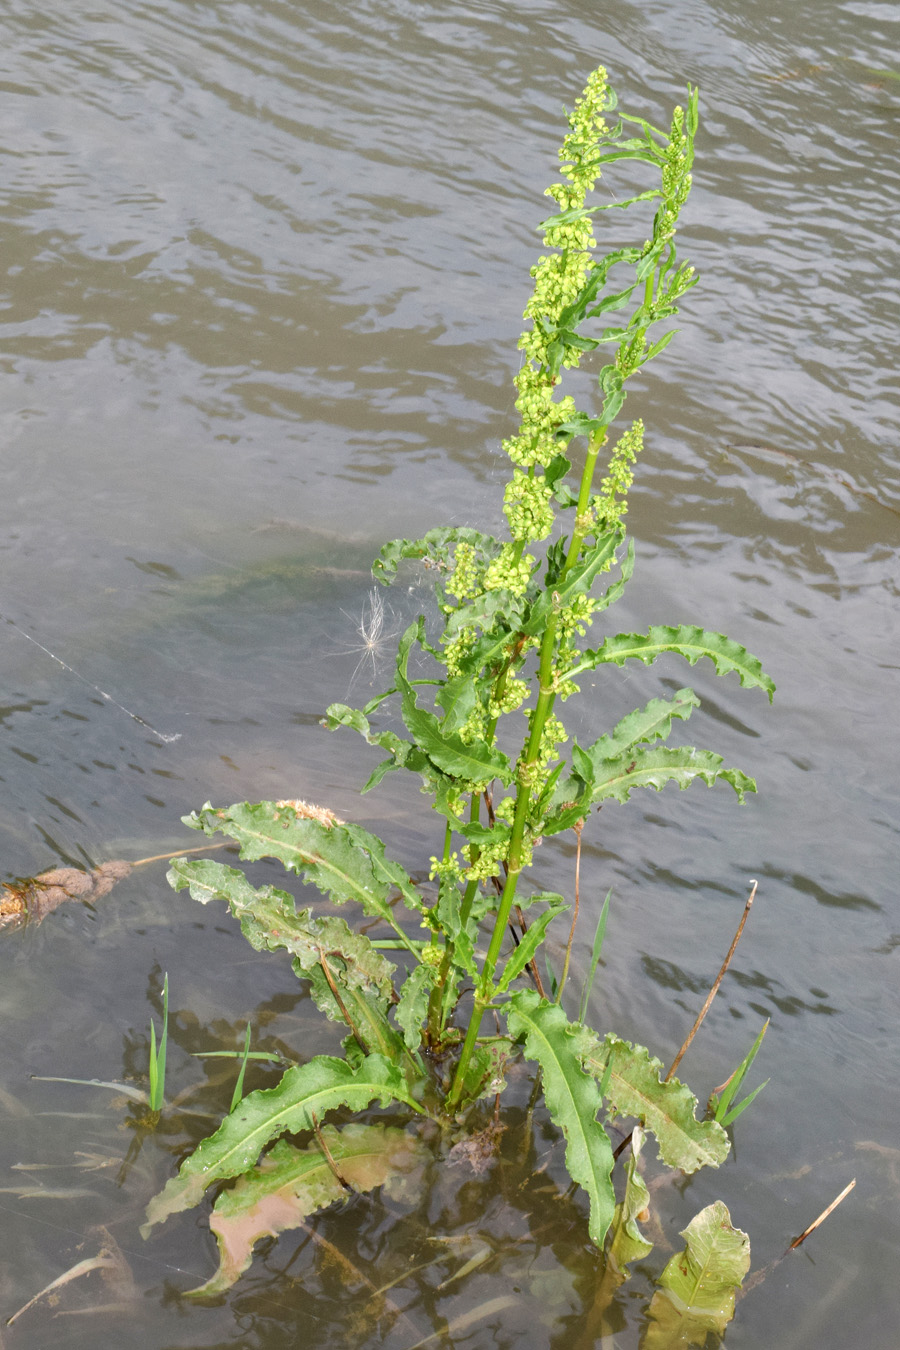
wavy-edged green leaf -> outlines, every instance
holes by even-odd
[[[675,782],[682,791],[699,779],[711,788],[719,779],[729,783],[743,803],[745,792],[756,792],[756,781],[738,769],[724,767],[723,757],[712,752],[689,747],[657,747],[647,749],[637,747],[615,759],[603,761],[595,767],[595,776],[590,795],[591,800],[597,802],[612,799],[625,803],[634,788],[648,788],[660,790],[669,782]]]
[[[203,1141],[182,1164],[177,1175],[149,1203],[141,1232],[144,1237],[156,1223],[197,1204],[209,1186],[248,1171],[256,1162],[265,1146],[278,1135],[309,1130],[330,1111],[341,1106],[360,1111],[376,1100],[384,1108],[394,1099],[420,1111],[397,1067],[380,1055],[369,1055],[355,1069],[342,1059],[320,1055],[303,1065],[288,1068],[277,1086],[249,1093],[224,1120],[216,1132]]]
[[[475,683],[468,676],[458,676],[447,681],[440,689],[436,697],[436,704],[441,707],[444,715],[441,724],[443,732],[455,732],[463,725],[477,704]]]
[[[509,1031],[515,1037],[524,1037],[524,1051],[527,1058],[537,1061],[542,1069],[545,1101],[551,1116],[566,1137],[566,1164],[569,1174],[588,1194],[590,1205],[589,1230],[592,1241],[601,1247],[613,1218],[615,1198],[610,1176],[613,1164],[612,1148],[603,1127],[596,1118],[602,1102],[598,1085],[582,1066],[587,1034],[584,1028],[569,1023],[561,1007],[542,999],[532,989],[513,993],[507,1008]]]
[[[627,1265],[633,1261],[641,1259],[651,1251],[653,1244],[646,1239],[639,1229],[639,1217],[649,1211],[650,1197],[646,1184],[639,1170],[639,1160],[645,1134],[639,1125],[632,1131],[629,1157],[625,1164],[626,1186],[623,1201],[616,1205],[607,1256],[617,1271],[625,1273]]]
[[[420,964],[415,966],[406,979],[400,991],[399,1001],[394,1011],[395,1020],[402,1031],[406,1046],[411,1050],[416,1050],[421,1042],[423,1024],[426,1018],[430,993],[436,984],[437,972],[434,967],[424,964]]]
[[[476,548],[484,558],[491,558],[499,552],[500,544],[497,540],[478,531],[467,527],[439,527],[429,531],[417,540],[396,539],[384,545],[372,566],[372,574],[380,581],[389,583],[394,579],[399,562],[405,559],[420,560],[426,559],[435,565],[449,569],[452,548],[459,543],[467,543]]]
[[[700,700],[691,688],[682,688],[670,699],[654,698],[643,708],[629,714],[618,722],[612,732],[601,737],[584,751],[593,765],[617,758],[638,744],[646,744],[657,739],[665,740],[670,733],[674,719],[687,720],[695,707],[700,707]]]
[[[345,726],[358,732],[368,743],[389,750],[401,763],[405,747],[410,747],[410,742],[405,741],[389,729],[373,732],[368,718],[364,712],[341,703],[332,703],[326,710],[326,719],[329,729],[333,730],[340,726]]]
[[[561,895],[543,895],[539,898],[549,901],[549,908],[535,918],[530,920],[526,931],[505,964],[495,991],[498,994],[505,993],[513,981],[520,976],[531,962],[544,939],[548,925],[557,915],[570,908]]]
[[[584,548],[581,561],[571,568],[553,588],[540,593],[520,631],[530,635],[542,633],[551,615],[566,607],[577,595],[588,593],[597,575],[606,570],[615,559],[615,551],[623,539],[623,531],[617,530],[600,536],[595,544]]]
[[[760,662],[738,643],[722,635],[691,625],[666,626],[658,625],[650,628],[647,634],[625,633],[608,637],[598,649],[585,651],[579,664],[569,673],[573,676],[604,663],[623,665],[626,660],[637,659],[649,665],[665,652],[683,656],[692,666],[704,656],[712,660],[719,675],[736,672],[743,687],[761,687],[772,701],[775,690],[774,682],[763,670]]]
[[[225,808],[213,808],[208,802],[199,812],[183,818],[185,824],[211,835],[221,831],[238,841],[241,859],[253,860],[271,856],[282,862],[286,869],[302,876],[337,903],[356,900],[369,915],[380,917],[397,930],[397,926],[387,900],[393,888],[398,888],[407,907],[424,913],[425,904],[405,870],[385,856],[383,841],[356,825],[346,825],[335,820],[328,824],[307,813],[312,809],[301,802],[237,803]]]
[[[431,1155],[426,1145],[402,1128],[377,1122],[367,1124],[353,1123],[340,1130],[327,1125],[321,1129],[321,1140],[330,1155],[330,1162],[318,1139],[302,1150],[281,1139],[253,1170],[240,1177],[236,1184],[218,1197],[209,1222],[219,1247],[219,1266],[212,1278],[197,1288],[185,1292],[191,1297],[208,1297],[224,1293],[250,1265],[256,1241],[299,1226],[307,1216],[348,1197],[341,1179],[355,1192],[368,1192],[382,1185],[394,1198],[415,1191]]]
[[[365,1052],[382,1054],[401,1066],[410,1085],[422,1079],[422,1068],[388,1020],[387,1012],[394,995],[391,977],[395,968],[374,947],[368,937],[354,932],[340,916],[314,917],[309,909],[297,912],[292,896],[271,886],[253,888],[241,871],[210,860],[189,860],[174,859],[167,878],[175,890],[187,885],[193,898],[205,903],[213,899],[224,899],[239,920],[246,939],[256,950],[286,950],[293,955],[293,968],[298,977],[309,981],[313,1001],[332,1020],[349,1026]]]
[[[402,697],[402,710],[404,722],[419,747],[440,771],[466,783],[478,784],[498,779],[507,786],[512,779],[512,766],[508,758],[498,750],[479,743],[467,744],[454,732],[445,732],[434,714],[417,706],[415,688],[407,678],[406,669],[410,649],[419,632],[419,624],[412,624],[400,640],[398,651],[396,681]]]
[[[314,917],[309,909],[297,911],[290,895],[273,887],[254,888],[241,871],[211,860],[189,860],[182,858],[173,860],[167,879],[176,891],[187,885],[193,898],[205,904],[213,899],[225,900],[232,912],[240,921],[244,934],[255,949],[285,949],[294,955],[297,968],[304,973],[327,957],[339,957],[342,963],[342,980],[358,988],[373,990],[386,1001],[392,996],[393,987],[391,977],[395,968],[373,946],[366,936],[352,931],[343,919],[336,916]]]
[[[720,1200],[698,1213],[681,1235],[686,1241],[686,1249],[670,1258],[658,1280],[659,1287],[650,1304],[647,1330],[642,1344],[643,1350],[666,1350],[687,1345],[705,1346],[709,1332],[721,1335],[734,1314],[736,1288],[740,1286],[750,1266],[750,1246],[747,1234],[732,1225],[728,1209]]]
[[[480,627],[486,632],[495,629],[498,616],[501,621],[500,626],[507,632],[514,630],[522,607],[522,600],[503,587],[481,593],[452,611],[448,617],[445,629],[445,639],[454,636],[461,630]]]
[[[584,1057],[585,1068],[605,1085],[606,1098],[613,1114],[637,1118],[643,1127],[655,1135],[660,1159],[669,1166],[690,1174],[704,1166],[718,1167],[727,1156],[730,1146],[727,1134],[715,1121],[696,1121],[697,1100],[687,1086],[675,1078],[665,1082],[663,1066],[645,1047],[630,1044],[609,1033],[601,1042],[596,1038]]]

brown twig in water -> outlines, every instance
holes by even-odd
[[[717,993],[722,980],[730,964],[739,941],[757,890],[757,881],[753,879],[751,893],[748,898],[737,930],[724,962],[716,978],[704,1004],[693,1025],[667,1073],[664,1081],[670,1081],[705,1017]]]
[[[132,868],[158,861],[169,860],[173,858],[203,852],[213,851],[235,846],[231,840],[187,849],[181,849],[171,852],[140,859],[130,864]]]
[[[812,1232],[816,1230],[833,1211],[846,1197],[856,1185],[855,1177],[825,1210],[795,1239],[789,1245],[787,1251],[797,1249]]]
[[[760,1270],[754,1273],[745,1281],[743,1286],[737,1293],[737,1299],[742,1298],[759,1286],[792,1251],[798,1249],[807,1237],[811,1235],[846,1197],[856,1185],[855,1177],[835,1199],[797,1238],[793,1240],[781,1255]]]
[[[357,1193],[354,1188],[346,1179],[340,1171],[323,1135],[320,1125],[315,1113],[311,1113],[312,1126],[318,1143],[323,1153],[330,1170],[343,1189],[350,1193]]]

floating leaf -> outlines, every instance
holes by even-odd
[[[327,1125],[320,1130],[320,1139],[301,1150],[281,1139],[256,1167],[219,1196],[209,1222],[218,1242],[220,1263],[215,1275],[202,1286],[186,1292],[194,1298],[220,1294],[230,1287],[251,1263],[253,1246],[261,1238],[300,1226],[307,1216],[348,1196],[347,1188],[365,1193],[383,1185],[393,1194],[414,1187],[431,1155],[423,1143],[401,1128],[378,1123],[351,1124],[339,1130]]]
[[[91,871],[70,867],[55,868],[34,877],[3,885],[0,889],[0,928],[17,926],[25,922],[39,922],[66,901],[73,900],[92,902],[109,893],[117,882],[127,877],[132,872],[132,865],[123,860],[112,860]]]
[[[750,1249],[748,1235],[732,1226],[729,1211],[720,1200],[698,1213],[681,1235],[687,1243],[685,1250],[670,1259],[658,1280],[659,1289],[650,1303],[648,1327],[641,1350],[661,1350],[688,1345],[704,1346],[709,1332],[722,1334],[734,1314],[735,1291],[741,1284],[750,1266]]]
[[[596,1118],[602,1099],[598,1086],[582,1067],[586,1038],[593,1036],[580,1026],[569,1023],[561,1007],[541,999],[533,990],[522,990],[513,995],[508,1006],[509,1032],[515,1037],[525,1036],[525,1056],[538,1062],[543,1072],[544,1097],[551,1116],[566,1138],[566,1164],[570,1177],[586,1190],[590,1201],[589,1232],[593,1242],[600,1247],[613,1220],[615,1199],[610,1176],[613,1164],[612,1148],[603,1127]]]
[[[584,651],[581,662],[569,673],[576,676],[581,670],[594,668],[600,664],[611,662],[621,666],[627,659],[637,659],[649,665],[659,656],[668,652],[682,655],[692,666],[703,657],[711,658],[719,675],[736,671],[742,686],[763,688],[772,702],[775,689],[774,682],[765,674],[759,661],[736,642],[722,635],[689,625],[651,627],[647,634],[620,634],[608,637],[598,649]]]
[[[277,1087],[251,1092],[224,1120],[216,1132],[204,1140],[182,1164],[178,1173],[148,1205],[142,1235],[146,1237],[153,1225],[198,1203],[207,1187],[219,1181],[240,1175],[254,1165],[264,1147],[280,1133],[310,1130],[327,1112],[343,1105],[359,1112],[375,1100],[383,1107],[395,1099],[419,1111],[398,1069],[381,1055],[368,1055],[355,1069],[342,1059],[320,1055],[305,1064],[287,1069]]]
[[[703,1166],[718,1167],[727,1155],[730,1147],[727,1133],[714,1121],[696,1121],[697,1101],[687,1086],[675,1078],[663,1082],[663,1065],[642,1046],[634,1046],[609,1033],[601,1043],[596,1037],[584,1057],[585,1067],[600,1081],[605,1082],[605,1093],[613,1113],[638,1119],[656,1138],[660,1159],[669,1166],[690,1174]]]

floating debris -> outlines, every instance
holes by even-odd
[[[124,860],[111,860],[90,871],[69,867],[55,868],[30,878],[8,883],[0,887],[0,928],[40,922],[48,914],[68,900],[93,901],[109,893],[117,882],[129,876],[133,866]]]

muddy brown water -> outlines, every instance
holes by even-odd
[[[690,683],[705,701],[683,738],[716,749],[758,779],[761,793],[741,810],[727,790],[666,791],[602,810],[585,849],[580,976],[594,916],[613,887],[606,956],[591,1016],[671,1061],[727,948],[753,877],[760,891],[737,958],[682,1071],[701,1096],[726,1076],[769,1016],[757,1077],[772,1081],[736,1129],[736,1153],[722,1170],[656,1190],[655,1249],[602,1321],[582,1201],[568,1192],[558,1137],[544,1116],[528,1117],[528,1077],[513,1078],[499,1163],[482,1176],[437,1166],[420,1195],[403,1203],[361,1198],[265,1248],[232,1293],[214,1306],[187,1306],[176,1297],[215,1268],[203,1216],[184,1214],[141,1243],[142,1207],[229,1103],[233,1071],[195,1053],[240,1045],[249,1018],[257,1045],[293,1054],[338,1048],[283,962],[252,953],[229,919],[168,890],[163,865],[141,868],[91,909],[68,905],[0,943],[0,1265],[2,1317],[113,1235],[133,1274],[131,1297],[93,1271],[2,1333],[8,1347],[229,1347],[454,1344],[476,1347],[640,1346],[648,1290],[690,1216],[719,1196],[752,1239],[755,1269],[774,1258],[851,1179],[857,1188],[825,1226],[740,1305],[727,1345],[805,1350],[896,1344],[900,1193],[900,914],[897,909],[898,452],[897,447],[897,22],[890,0],[785,7],[771,0],[580,3],[362,3],[15,0],[2,13],[6,295],[2,333],[0,836],[4,879],[195,844],[178,818],[206,800],[301,796],[386,833],[392,851],[420,875],[435,844],[418,790],[392,777],[376,795],[357,797],[376,753],[317,722],[328,700],[366,698],[386,676],[390,642],[368,651],[361,637],[369,561],[383,539],[445,522],[497,526],[521,315],[560,131],[560,111],[603,59],[626,107],[659,122],[689,80],[701,85],[704,124],[682,246],[702,275],[683,310],[680,336],[628,404],[649,428],[629,518],[639,556],[616,626],[697,621],[743,640],[777,680],[777,702],[670,662],[589,683],[573,729],[595,734],[651,695]],[[171,987],[170,1094],[180,1102],[155,1134],[141,1133],[139,1105],[108,1090],[38,1081],[34,1075],[145,1082],[149,1016],[158,1017],[163,971]],[[388,596],[385,633],[396,633],[425,602],[412,574]],[[538,883],[566,890],[574,851],[567,841],[539,851]]]

